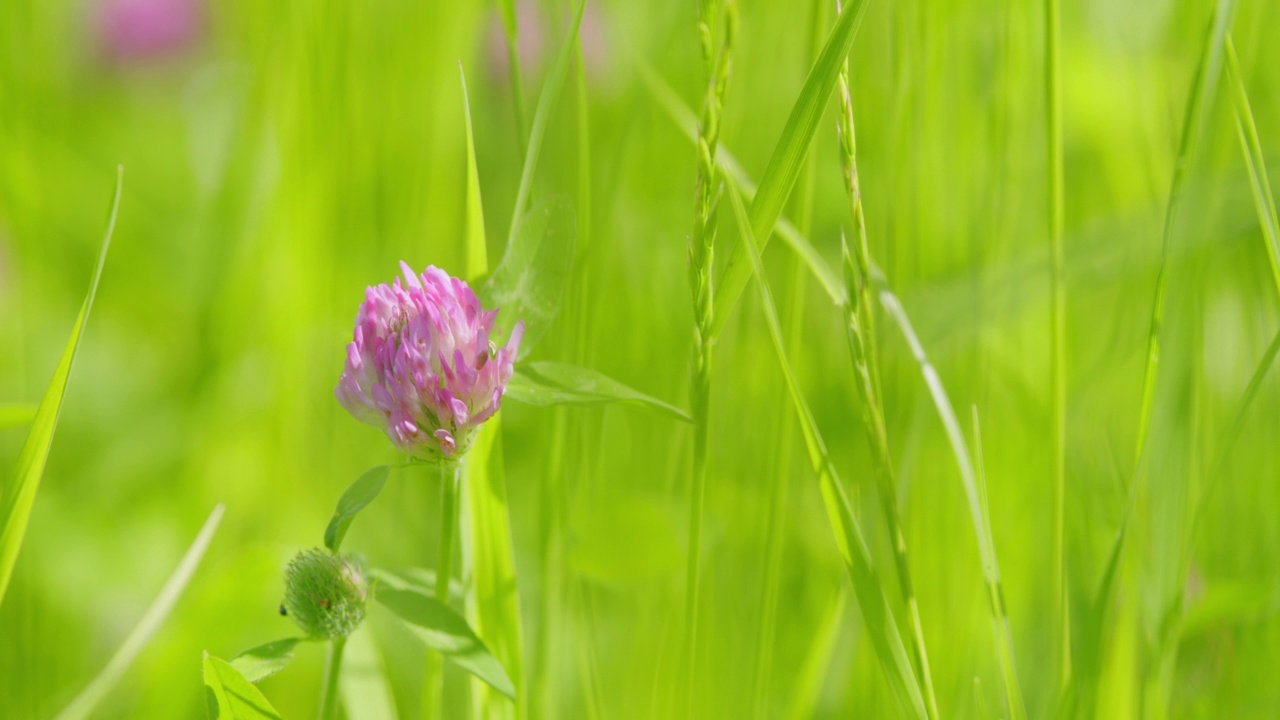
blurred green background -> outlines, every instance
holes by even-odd
[[[0,0],[0,402],[38,402],[87,288],[117,162],[126,166],[120,220],[15,578],[0,610],[0,718],[50,718],[98,671],[147,606],[215,503],[229,508],[212,548],[174,613],[101,709],[101,717],[202,717],[201,650],[224,656],[295,631],[278,613],[284,564],[298,549],[317,545],[340,491],[369,465],[399,461],[380,433],[349,418],[332,397],[364,286],[393,278],[400,260],[462,272],[465,141],[459,60],[469,83],[491,264],[500,256],[523,160],[501,22],[493,4],[397,0],[209,1],[175,40],[139,52],[106,21],[111,2]],[[871,252],[904,302],[967,428],[971,404],[980,412],[994,535],[1023,690],[1032,717],[1053,715],[1057,673],[1052,609],[1048,261],[1042,7],[1008,0],[871,1],[849,59]],[[1148,461],[1103,642],[1098,717],[1164,716],[1185,717],[1268,717],[1280,707],[1280,524],[1280,383],[1268,378],[1223,464],[1214,464],[1248,381],[1280,323],[1280,313],[1224,78],[1213,96],[1171,251],[1167,327]],[[1147,338],[1169,183],[1188,93],[1213,4],[1204,0],[1064,3],[1062,18],[1067,250],[1067,562],[1075,626],[1082,625],[1129,497]],[[507,480],[534,717],[664,718],[679,680],[690,428],[636,407],[553,410],[506,403],[502,412]],[[831,536],[754,291],[745,293],[716,350],[696,716],[882,717],[896,713]],[[694,148],[655,101],[637,70],[647,64],[693,106],[702,83],[691,2],[588,2],[582,30],[583,82],[571,78],[552,117],[534,192],[567,195],[585,215],[581,257],[559,319],[533,357],[575,361],[686,407],[693,330],[685,259],[693,209]],[[918,369],[896,328],[880,323],[886,406],[913,573],[943,717],[1004,714],[981,567],[959,475]],[[893,577],[840,314],[781,242],[763,256],[780,311],[800,324],[789,354],[859,511],[878,566]],[[763,171],[835,6],[744,0],[721,141],[757,180]],[[435,478],[404,469],[353,527],[346,545],[385,568],[434,565],[438,508]],[[1232,28],[1262,145],[1274,173],[1280,145],[1280,6],[1271,0],[1240,0]],[[830,105],[788,216],[808,223],[813,244],[834,264],[850,226]],[[521,6],[523,97],[528,115],[568,28],[569,3],[548,1]],[[766,522],[775,509],[785,522],[783,574],[772,663],[757,674]],[[376,615],[372,622],[402,715],[416,717],[423,650]],[[261,687],[286,718],[314,713],[323,658],[320,647],[303,647],[294,665]],[[1180,586],[1187,600],[1171,648],[1156,646],[1164,604]],[[18,428],[0,433],[0,460],[12,465],[24,436]],[[466,707],[460,675],[451,675],[450,717]],[[719,246],[739,241],[726,203]],[[563,521],[563,537],[548,541],[549,517]],[[1191,572],[1182,578],[1177,556],[1190,548]],[[1203,504],[1204,524],[1193,537],[1190,518]]]

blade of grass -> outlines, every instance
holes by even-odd
[[[815,629],[812,642],[797,673],[798,677],[785,718],[799,720],[816,717],[816,708],[824,680],[832,665],[831,660],[839,638],[839,632],[846,602],[846,594],[843,587],[832,601]]]
[[[997,583],[991,593],[992,625],[1005,688],[1007,708],[1012,718],[1026,717],[1015,666],[1008,619],[1001,588]],[[979,419],[976,405],[971,407],[973,426],[978,488],[983,527],[981,533],[987,546],[991,547],[994,558],[994,542],[990,522],[990,515]]]
[[[367,624],[349,636],[346,646],[340,683],[342,702],[348,720],[394,720],[398,717],[393,694],[385,676],[375,640]]]
[[[814,471],[817,475],[826,510],[840,551],[847,566],[868,632],[894,696],[904,713],[920,718],[927,717],[921,690],[880,581],[875,571],[858,522],[786,355],[780,325],[765,279],[751,225],[739,194],[731,186],[728,193],[737,219],[743,248],[756,279],[768,328],[804,437]]]
[[[223,505],[218,505],[213,510],[193,542],[144,615],[103,669],[58,716],[56,720],[76,720],[89,717],[98,704],[118,682],[172,610],[196,571],[218,527],[225,509]]]
[[[513,100],[513,109],[519,146],[524,150],[526,141],[526,112],[519,52],[519,24],[516,0],[499,0],[498,5],[503,23]]]
[[[34,419],[38,408],[34,405],[26,404],[12,404],[8,405],[0,405],[0,431],[26,425]]]
[[[803,166],[805,157],[849,51],[867,4],[867,0],[852,0],[841,11],[835,25],[817,61],[811,69],[771,157],[751,205],[751,229],[758,250],[764,250],[789,194]],[[713,337],[718,335],[750,278],[751,268],[736,258],[735,250],[731,250],[715,295],[714,305],[717,309],[713,327]]]
[[[95,298],[117,217],[123,182],[123,166],[119,166],[100,251],[87,295],[80,310],[61,358],[36,412],[31,428],[20,452],[13,481],[8,484],[0,517],[0,605],[2,605],[20,550],[49,454],[69,379],[82,335]]]
[[[1071,615],[1066,573],[1064,536],[1065,532],[1066,472],[1065,468],[1066,418],[1065,344],[1066,332],[1066,299],[1063,238],[1065,219],[1061,102],[1061,85],[1059,0],[1045,0],[1045,73],[1047,162],[1048,228],[1051,261],[1050,268],[1051,306],[1050,313],[1051,342],[1050,357],[1051,413],[1052,417],[1051,438],[1053,493],[1052,587],[1055,606],[1056,642],[1058,646],[1058,693],[1065,692],[1071,673]]]
[[[1227,74],[1232,86],[1236,123],[1244,159],[1247,169],[1268,257],[1277,291],[1280,292],[1280,220],[1266,170],[1265,160],[1232,37],[1228,33],[1226,41]]]
[[[482,204],[470,107],[465,75],[461,61],[459,61],[459,70],[463,99],[466,135],[466,152],[467,156],[466,179],[465,224],[465,266],[467,279],[474,280],[488,273],[487,247]]]
[[[575,14],[569,34],[562,45],[552,69],[547,77],[535,111],[519,185],[516,196],[508,239],[515,237],[517,226],[529,203],[533,180],[550,116],[559,98],[574,52],[586,1],[582,0]]]
[[[514,690],[515,706],[497,695],[486,685],[472,684],[476,706],[484,717],[503,717],[514,711],[520,717],[527,715],[522,654],[522,632],[516,570],[514,564],[501,439],[501,415],[487,421],[479,431],[465,462],[463,536],[470,539],[464,545],[464,567],[470,570],[471,591],[467,602],[468,618],[478,634],[486,639],[494,655],[506,670]]]
[[[1004,608],[999,569],[993,544],[986,530],[988,523],[983,508],[976,475],[958,420],[937,372],[929,361],[897,297],[883,284],[878,291],[881,305],[898,326],[907,342],[920,369],[936,409],[944,427],[960,472],[980,553],[992,611],[999,622],[1008,623]],[[1006,689],[1009,694],[1010,715],[1015,720],[1027,717],[1014,667],[1012,641],[1006,631],[999,634],[997,650],[1006,673]]]

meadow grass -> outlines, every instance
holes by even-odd
[[[326,696],[346,718],[443,717],[1269,717],[1280,700],[1269,666],[1280,649],[1279,502],[1280,221],[1270,180],[1280,145],[1280,47],[1267,41],[1280,9],[1265,0],[1168,1],[1148,6],[993,1],[736,3],[729,74],[722,3],[650,2],[207,4],[194,44],[148,61],[110,56],[83,2],[0,2],[0,459],[17,472],[0,476],[0,717],[201,717],[209,691],[222,707],[314,716]],[[378,431],[353,422],[332,397],[363,288],[393,276],[399,260],[440,266],[503,298],[499,324],[525,317],[532,342],[497,420],[486,425],[458,475],[456,538],[441,499],[454,478],[405,462]],[[324,689],[325,643],[262,643],[298,633],[279,613],[284,563],[331,538],[377,567],[383,600],[341,650],[342,673]],[[484,652],[436,664],[421,644],[443,612],[466,622],[446,639]],[[129,169],[102,278],[103,220],[118,163]],[[371,467],[393,467],[368,497],[342,494]],[[226,506],[216,535],[191,536],[219,502]]]

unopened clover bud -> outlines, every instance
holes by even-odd
[[[309,549],[299,553],[286,567],[285,594],[282,609],[309,637],[319,639],[335,639],[347,637],[358,627],[364,617],[370,596],[369,584],[359,562],[348,556],[341,556],[324,549]]]

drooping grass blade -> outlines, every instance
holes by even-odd
[[[174,571],[142,618],[104,668],[58,716],[58,720],[76,720],[89,717],[96,706],[121,678],[172,610],[198,567],[217,529],[224,512],[224,505],[217,505]]]
[[[7,487],[0,510],[0,606],[3,601],[23,540],[46,464],[67,386],[84,328],[93,305],[116,221],[122,189],[123,169],[121,165],[117,170],[115,187],[107,218],[103,241],[88,292],[57,367],[34,416],[32,426],[20,452],[15,474]]]
[[[780,323],[770,295],[746,210],[736,189],[730,187],[728,193],[737,219],[748,266],[755,275],[770,335],[799,420],[814,471],[817,475],[826,510],[840,551],[848,569],[869,635],[894,696],[904,713],[920,718],[927,717],[922,693],[882,585],[875,571],[858,522],[786,355]]]

